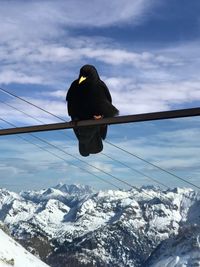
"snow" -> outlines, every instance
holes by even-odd
[[[117,200],[122,199],[129,196],[130,195],[132,195],[131,191],[127,192],[128,191],[114,190],[108,190],[106,191],[99,191],[97,195],[98,198],[102,198],[112,200]]]
[[[179,267],[177,266],[181,267],[185,267],[187,265],[181,265],[184,263],[180,263],[179,258],[180,257],[175,256],[177,257],[169,257],[168,259],[162,260],[158,263],[152,266],[153,267]],[[177,265],[178,264],[180,265]]]
[[[177,189],[174,191],[163,192],[158,190],[154,191],[153,188],[145,189],[139,193],[134,190],[127,191],[113,190],[101,191],[97,193],[91,193],[91,189],[87,186],[75,185],[68,185],[60,184],[55,187],[34,192],[34,191],[23,192],[19,195],[5,190],[0,191],[2,196],[0,205],[9,207],[8,211],[3,220],[8,225],[10,225],[11,230],[15,232],[15,225],[19,225],[17,228],[19,232],[24,228],[30,232],[30,225],[22,222],[29,222],[46,233],[50,237],[60,238],[60,240],[64,240],[67,235],[71,240],[71,236],[79,236],[90,231],[97,229],[103,225],[121,220],[125,225],[128,217],[129,219],[129,224],[133,225],[134,229],[145,227],[146,222],[142,216],[148,217],[149,231],[153,233],[157,231],[163,232],[163,239],[167,237],[166,232],[168,228],[172,228],[171,232],[177,233],[180,221],[187,218],[187,213],[192,201],[184,196],[193,192],[188,189]],[[149,197],[146,200],[146,192],[148,192]],[[140,201],[145,202],[144,204],[140,204]]]
[[[27,251],[20,245],[7,235],[0,229],[0,266],[3,267],[7,267],[11,266],[16,267],[26,267],[24,266],[31,267],[48,267],[48,265],[44,263],[34,256]]]
[[[138,207],[139,209],[139,205],[138,202],[130,198],[125,198],[121,200],[121,207],[125,207],[124,208],[128,206],[131,206],[137,209]]]
[[[0,217],[10,230],[16,237],[23,238],[23,233],[29,233],[32,237],[39,232],[50,240],[55,238],[59,245],[63,245],[65,241],[73,243],[78,238],[82,242],[93,234],[98,234],[98,244],[97,249],[86,253],[92,258],[94,254],[107,262],[113,262],[107,249],[107,236],[111,233],[105,229],[112,229],[111,242],[115,242],[115,238],[117,238],[118,245],[122,252],[120,257],[123,257],[124,266],[134,266],[133,259],[129,258],[129,249],[131,256],[132,251],[139,246],[146,245],[141,242],[147,242],[146,249],[152,244],[152,251],[163,241],[170,239],[171,236],[177,236],[182,225],[189,222],[200,224],[199,210],[200,206],[200,195],[193,190],[189,189],[179,189],[163,191],[152,188],[144,188],[138,192],[135,190],[124,191],[120,190],[112,190],[93,192],[88,186],[59,184],[55,187],[38,191],[29,191],[18,194],[4,190],[0,190]],[[181,250],[178,245],[179,240],[175,245],[169,244],[159,255],[148,267],[192,267],[191,262],[199,262],[194,252]],[[131,238],[129,241],[133,243],[132,247],[126,247],[122,241],[124,237],[115,235],[115,231],[123,229],[129,233]],[[199,235],[197,241],[193,242],[198,255],[200,254],[199,247]],[[166,255],[166,251],[171,252]],[[178,247],[177,252],[175,247]]]
[[[37,215],[37,219],[43,221],[47,223],[45,224],[58,224],[62,222],[64,218],[65,215],[69,212],[70,208],[63,203],[57,200],[51,199],[49,200],[48,200],[45,206],[42,205],[41,212],[38,212]]]
[[[184,267],[200,266],[200,225],[186,225],[178,234],[178,235],[174,237],[164,241],[161,245],[155,252],[152,256],[150,267],[179,267],[186,266]]]
[[[73,195],[78,195],[92,193],[95,191],[89,186],[87,185],[74,184],[70,185],[63,184],[61,183],[56,186],[53,188],[57,189],[62,192],[65,193]]]
[[[35,205],[29,201],[24,201],[24,199],[16,199],[11,202],[12,204],[12,208],[9,212],[5,218],[5,221],[10,224],[12,224],[16,222],[17,221],[23,220],[24,221],[28,221],[32,216],[32,215],[36,210],[36,205]]]
[[[199,259],[200,252],[195,252],[197,253],[189,253],[186,255],[179,257],[181,256],[171,256],[167,258],[161,260],[155,264],[154,264],[149,267],[189,267],[196,266],[196,267],[200,266],[200,257]]]

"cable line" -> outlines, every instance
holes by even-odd
[[[141,175],[146,177],[154,182],[163,186],[166,188],[170,188],[168,187],[164,184],[153,178],[135,169],[122,162],[111,157],[104,153],[100,153],[103,155],[118,163],[119,163],[127,168],[128,168],[135,172],[140,174]],[[16,110],[33,119],[42,123],[44,123],[43,121],[39,120],[33,116],[29,115],[28,113],[24,112],[21,110],[5,102],[0,100],[0,102]],[[67,135],[69,138],[74,139],[71,136]],[[66,136],[66,135],[59,132],[61,134]]]
[[[127,168],[128,168],[133,171],[143,176],[144,176],[149,179],[155,182],[156,183],[161,185],[168,189],[170,188],[166,185],[151,177],[138,170],[137,170],[134,168],[133,168],[126,164],[116,159],[115,159],[112,157],[104,153],[100,153],[103,155],[107,157],[108,158],[109,158],[114,161],[119,163]]]
[[[133,188],[137,190],[138,190],[140,189],[123,180],[101,169],[100,168],[93,165],[81,159],[76,156],[75,156],[70,153],[69,153],[53,144],[43,139],[41,139],[41,138],[31,134],[33,136],[39,140],[42,141],[47,144],[55,148],[68,155],[69,155],[74,158],[85,164],[86,164],[91,167],[111,177],[124,184],[128,185],[128,186]]]
[[[43,123],[44,123],[44,122],[38,119],[31,115],[30,115],[27,113],[17,108],[12,105],[5,102],[1,100],[0,101],[0,102],[7,106],[11,107],[11,108],[16,110],[16,111],[20,112],[25,115],[33,119],[38,122]]]
[[[146,163],[164,172],[180,180],[197,188],[198,189],[200,189],[200,187],[191,182],[190,182],[171,172],[166,170],[163,168],[144,159],[140,157],[135,154],[124,149],[108,141],[104,141],[108,144],[116,148],[117,148],[126,153],[141,160]]]
[[[114,158],[107,155],[103,153],[100,153],[107,157],[121,164],[134,171],[135,172],[136,172],[144,176],[157,183],[158,184],[162,185],[163,186],[169,190],[171,189],[166,185],[151,177],[147,175],[142,172],[137,170],[118,160],[114,159]],[[163,198],[160,194],[160,199],[164,201],[165,202],[167,202],[167,199],[169,203],[173,202],[168,198]],[[185,197],[191,200],[192,200],[192,198],[184,194],[183,194]]]
[[[104,153],[100,153],[102,154],[108,158],[109,158],[114,161],[118,163],[119,163],[127,168],[128,168],[137,173],[146,177],[154,182],[156,182],[156,183],[161,185],[167,188],[170,188],[168,187],[162,183],[153,178],[152,178],[149,176],[129,166],[124,163],[109,156]],[[3,104],[8,106],[28,116],[29,117],[38,121],[38,119],[37,119],[34,117],[30,115],[11,105],[6,103],[6,102],[0,100]],[[67,135],[69,138],[74,139],[71,136]],[[42,123],[44,123],[43,121],[39,120]],[[59,132],[61,134],[66,136],[66,135]]]
[[[125,167],[130,169],[135,172],[140,174],[140,175],[144,176],[154,182],[165,187],[165,188],[169,189],[169,187],[155,179],[145,174],[144,173],[137,170],[118,160],[117,160],[110,156],[104,153],[101,153],[101,154],[110,159],[118,163],[119,163]],[[1,102],[6,105],[30,117],[33,119],[38,120],[35,117],[31,116],[25,112],[21,111],[20,109],[16,108],[11,105],[7,104],[7,103],[0,100],[0,102]],[[74,139],[71,136],[67,135],[69,138]],[[43,123],[45,122],[41,121],[39,122]],[[60,134],[65,135],[63,134],[59,132]]]
[[[44,151],[49,152],[47,153],[51,154],[56,157],[64,161],[68,164],[69,164],[67,160],[62,157],[59,156],[55,153],[43,147],[42,147],[35,143],[21,136],[16,136],[19,138],[39,148]],[[100,177],[85,169],[73,163],[70,163],[70,165],[72,165],[88,173],[93,176],[94,176],[102,181],[111,185],[120,190],[121,190],[121,188],[114,184]],[[10,125],[16,127],[15,125],[7,121],[0,117],[0,121],[1,119],[4,123],[5,122]],[[39,140],[44,142],[44,140],[40,138],[39,137]],[[32,135],[33,137],[38,139],[36,136]],[[2,126],[1,128],[3,128]],[[30,133],[29,135],[31,135]]]
[[[50,146],[51,146],[68,155],[80,161],[97,170],[105,174],[122,183],[134,189],[138,192],[139,192],[143,191],[143,193],[147,195],[148,196],[152,197],[151,195],[147,193],[142,190],[144,189],[140,189],[133,185],[113,175],[89,163],[69,153],[55,145],[39,137],[29,133],[30,136],[32,136],[37,139],[45,143]],[[0,117],[0,121],[1,120],[5,122],[14,127],[16,127],[15,125]]]
[[[105,143],[109,144],[118,149],[125,152],[126,153],[141,160],[162,171],[184,182],[195,187],[195,188],[200,189],[200,187],[196,185],[195,184],[188,181],[173,173],[168,171],[161,167],[146,160],[124,149],[108,141],[105,141]],[[0,87],[0,90],[7,94],[8,94],[17,98],[39,109],[61,120],[65,122],[66,122],[63,118],[59,117],[56,115],[32,103],[8,91]]]
[[[103,170],[81,159],[76,156],[75,156],[70,153],[69,153],[55,145],[39,137],[29,133],[30,136],[32,136],[37,139],[45,143],[50,146],[55,148],[60,151],[80,161],[97,170],[105,174],[122,183],[134,189],[138,192],[139,192],[143,191],[143,193],[150,197],[152,197],[151,195],[147,193],[142,190],[144,189],[139,189],[139,188],[121,179]],[[11,123],[0,117],[1,120],[13,126],[13,127],[17,127],[15,125]],[[121,191],[121,188],[120,189]]]
[[[104,171],[99,168],[96,167],[76,157],[75,158],[100,171],[123,183],[124,184],[125,184],[136,190],[137,192],[142,193],[142,192],[147,196],[151,198],[152,198],[152,195],[148,194],[150,193],[145,192],[143,188],[141,189],[137,188],[137,187],[130,184]],[[100,177],[81,167],[74,164],[75,163],[70,163],[70,165],[72,165],[90,174],[100,180],[115,187],[120,190],[122,190],[121,188],[114,184]],[[38,145],[20,136],[17,136],[20,138],[26,141],[26,142],[30,143],[43,150],[66,162],[68,164],[69,164],[68,161],[67,161],[63,158],[43,147],[41,147]],[[65,153],[66,154],[71,156],[74,157],[74,156],[70,154],[49,142],[32,134],[28,134],[31,136],[47,144],[48,145],[52,146],[57,149]],[[171,204],[171,200],[168,198],[169,199],[163,198],[160,194],[160,199],[166,203],[167,203],[167,200],[170,205]],[[14,127],[16,127],[15,125],[0,117],[0,121],[1,120]],[[188,196],[184,196],[186,197],[190,199]]]
[[[140,191],[139,188],[138,188],[123,180],[119,178],[118,178],[111,174],[97,167],[92,165],[93,164],[88,163],[85,161],[81,159],[76,156],[75,156],[70,153],[69,153],[55,145],[39,137],[34,135],[35,134],[30,134],[28,135],[32,136],[37,139],[53,147],[67,155],[68,155],[80,161],[97,170],[117,180],[137,190],[138,191]],[[4,119],[3,119],[0,117],[1,120],[15,127],[16,127],[15,125],[9,122]]]
[[[18,108],[17,108],[12,105],[5,102],[1,100],[0,101],[0,102],[9,107],[15,110],[16,110],[21,113],[35,120],[36,121],[41,123],[44,124],[45,122],[27,113],[23,111]],[[61,132],[59,132],[59,134],[66,137],[66,134],[65,134]],[[69,138],[73,139],[71,136],[67,135]],[[17,128],[16,125],[15,128]]]
[[[67,153],[65,150],[59,148],[60,151],[64,152],[64,153],[73,157],[74,157],[80,161],[84,162],[84,163],[89,165],[91,167],[96,168],[99,172],[100,170],[104,173],[112,177],[113,178],[115,177],[115,179],[118,179],[118,181],[122,182],[131,187],[133,187],[133,188],[138,190],[138,188],[128,183],[123,180],[122,180],[104,171],[103,171],[99,168],[97,168],[97,167],[90,164],[85,161],[84,161],[77,157],[72,155],[72,154]],[[30,115],[25,112],[22,112],[22,111],[16,108],[15,109],[20,112],[21,112],[26,115],[28,116]],[[8,104],[3,102],[4,101],[0,101],[1,102],[2,102],[6,105],[10,106],[10,107],[14,108],[14,107]],[[38,139],[39,137],[36,136],[32,134],[29,134],[32,136]],[[40,138],[40,141],[46,142],[48,142],[43,139],[42,138],[42,141]],[[9,123],[10,125],[16,127],[17,129],[16,125],[11,124]],[[128,167],[125,164],[121,163],[123,165],[126,167]],[[31,118],[35,118],[33,117],[31,116]],[[56,148],[58,149],[57,145]],[[51,145],[53,145],[52,143]],[[108,155],[107,157],[109,157]]]
[[[59,159],[63,160],[65,162],[70,165],[74,165],[73,166],[82,170],[86,172],[100,180],[106,183],[111,185],[121,191],[122,189],[116,185],[98,176],[83,168],[72,163],[69,164],[67,160],[62,157],[59,156],[53,152],[43,147],[42,147],[35,143],[21,136],[16,136],[26,142],[31,144],[39,148],[44,151],[49,152],[47,153],[51,154]],[[169,204],[171,204],[172,200],[168,198],[168,199],[162,197],[160,193],[160,198],[163,202],[167,203],[167,200]],[[16,127],[15,125],[7,121],[0,117],[0,121],[1,120],[12,126]],[[141,192],[141,190],[145,194],[151,198],[153,196],[147,193],[140,189],[140,190],[136,188],[137,192]],[[191,199],[190,197],[185,195],[187,198]],[[2,129],[4,128],[0,126],[1,130]],[[35,135],[34,137],[36,138]],[[29,135],[31,135],[30,133]]]
[[[21,101],[26,102],[26,103],[35,107],[46,113],[48,113],[48,114],[53,116],[60,120],[65,121],[64,119],[46,110],[31,102],[27,100],[16,95],[15,94],[8,91],[0,87],[0,90],[5,93],[11,96],[21,100]]]

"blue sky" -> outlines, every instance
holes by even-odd
[[[200,2],[196,0],[191,1],[181,0],[173,1],[143,0],[85,1],[75,0],[63,1],[24,1],[20,0],[10,1],[1,0],[0,57],[0,85],[18,95],[25,98],[67,120],[65,97],[67,91],[72,81],[77,78],[81,66],[88,63],[96,66],[102,79],[106,82],[111,92],[114,104],[119,108],[121,115],[132,114],[191,107],[199,107],[200,99],[200,81],[199,77],[200,61],[200,18],[199,14]],[[45,182],[40,186],[53,185],[60,181],[86,183],[99,188],[105,188],[102,184],[96,183],[87,178],[82,179],[78,173],[72,171],[68,165],[43,154],[36,149],[24,144],[19,159],[19,141],[13,137],[1,138],[1,161],[2,185],[7,180],[7,176],[11,177],[8,184],[14,184],[17,180],[22,187],[39,187],[37,180],[45,177]],[[166,157],[162,156],[164,134],[158,123],[153,124],[153,133],[157,135],[157,143],[162,145],[154,145],[158,154],[154,155],[152,147],[147,154],[148,143],[155,138],[148,135],[149,124],[136,124],[140,131],[135,134],[133,126],[118,126],[117,135],[113,134],[115,128],[110,129],[110,137],[112,141],[121,144],[127,134],[130,138],[138,140],[144,138],[142,143],[137,144],[137,152],[153,162],[157,162],[167,168],[176,171],[186,164],[180,150],[172,164],[172,154],[166,152]],[[0,99],[30,114],[45,123],[57,122],[58,120],[7,95],[0,93]],[[31,125],[39,123],[13,110],[0,102],[0,116],[17,125]],[[184,130],[189,132],[187,141],[184,146],[194,150],[194,145],[190,137],[197,132],[197,118],[191,126],[188,121],[175,124],[177,128],[173,127],[174,139],[178,140],[179,129],[184,126]],[[95,164],[112,172],[116,167],[114,163],[109,163],[101,157],[94,157]],[[59,143],[61,147],[65,146],[65,140],[57,133],[46,134],[41,135],[53,142]],[[196,180],[199,174],[196,168],[196,158],[189,164],[185,177],[194,175]],[[77,154],[77,149],[75,140],[67,145]],[[40,167],[38,162],[34,164],[35,155],[46,167]],[[120,168],[120,175],[127,175],[127,179],[131,179],[130,175]],[[165,131],[169,136],[170,123],[166,122]],[[131,142],[122,144],[133,151]],[[10,127],[1,121],[0,127]],[[117,153],[106,147],[107,153]],[[135,182],[140,186],[142,178]],[[189,155],[185,152],[185,161]],[[195,169],[195,174],[191,173],[191,169]],[[49,161],[54,168],[48,166]],[[25,180],[29,183],[25,186]]]

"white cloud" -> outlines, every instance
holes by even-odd
[[[56,43],[35,42],[31,42],[28,44],[24,44],[19,42],[15,43],[6,43],[1,46],[0,59],[1,60],[8,63],[12,61],[14,66],[17,63],[22,65],[26,64],[55,63],[61,63],[79,62],[84,59],[85,60],[95,60],[112,65],[132,65],[138,68],[145,68],[149,69],[153,68],[157,68],[161,66],[177,66],[179,63],[177,59],[161,54],[154,53],[146,51],[140,52],[129,51],[125,49],[121,49],[115,48],[116,44],[112,43],[111,44],[109,39],[107,44],[101,42],[96,42],[95,38],[87,38],[87,44],[82,43],[77,47],[77,38],[69,38],[69,44],[67,45]]]
[[[98,27],[119,24],[131,21],[132,24],[141,22],[158,1],[131,0],[113,1],[71,1],[60,1],[59,4],[52,1],[25,1],[19,0],[17,4],[13,1],[2,1],[2,23],[0,31],[2,37],[0,53],[1,70],[0,75],[0,83],[8,85],[9,83],[44,85],[51,87],[51,91],[45,90],[39,93],[30,90],[30,94],[34,94],[30,100],[60,116],[66,116],[65,90],[76,77],[82,64],[88,62],[97,63],[102,72],[102,76],[111,90],[113,102],[120,110],[122,114],[140,113],[170,109],[174,106],[200,100],[200,95],[198,75],[199,63],[198,59],[199,51],[199,43],[191,43],[163,49],[153,49],[149,46],[145,49],[132,49],[122,48],[110,39],[106,38],[82,36],[72,37],[73,27],[84,26],[94,26]],[[48,121],[53,120],[34,109],[30,108],[30,113]],[[28,118],[22,116],[16,117],[23,121],[28,122]],[[4,108],[8,116],[12,116],[11,111]],[[86,15],[89,20],[83,20]]]
[[[138,130],[137,128],[135,134],[135,125],[130,125],[129,132],[129,137],[127,140],[123,140],[123,128],[117,127],[118,134],[116,139],[114,138],[110,140],[113,143],[127,151],[131,152],[135,155],[140,157],[168,170],[177,171],[187,170],[189,174],[199,168],[199,147],[198,143],[199,137],[199,130],[198,126],[199,120],[198,118],[190,124],[190,118],[183,119],[169,120],[162,124],[155,122],[138,123],[138,128],[141,128],[141,132],[137,134]],[[116,154],[116,149],[109,145],[105,144],[105,153],[113,155],[113,157],[126,163],[130,166],[139,170],[145,170],[146,175],[153,170],[157,170],[157,169],[139,160],[135,157],[120,151],[120,154]],[[124,128],[124,134],[128,130]],[[133,135],[130,135],[131,130]],[[159,171],[158,176],[159,178],[159,173],[163,174]],[[190,177],[191,175],[185,175]]]
[[[53,97],[63,100],[66,98],[66,92],[68,91],[64,90],[54,90],[56,91],[52,91],[47,94],[46,95],[44,91],[41,95],[45,95],[51,97]]]
[[[166,69],[169,68],[176,68],[180,60],[173,58],[168,55],[164,55],[162,52],[158,53],[147,51],[139,52],[129,51],[125,49],[118,49],[115,44],[110,42],[110,40],[106,43],[96,42],[95,38],[87,38],[87,45],[81,42],[77,46],[75,38],[69,38],[69,44],[67,45],[56,43],[31,42],[27,44],[20,42],[6,43],[1,46],[0,55],[0,61],[5,63],[1,66],[0,81],[3,84],[15,83],[22,84],[38,84],[56,86],[63,86],[69,77],[74,77],[78,74],[80,66],[85,62],[97,62],[102,65],[102,70],[104,65],[109,66],[108,70],[112,69],[112,66],[118,68],[123,68],[127,77],[126,70],[127,70],[131,76],[142,79],[148,79],[150,80],[154,78],[158,80],[166,79],[171,76]]]
[[[178,64],[174,59],[167,57],[163,55],[158,55],[148,52],[143,52],[137,53],[139,52],[128,51],[124,49],[119,49],[112,47],[107,48],[105,47],[102,48],[97,46],[98,47],[84,48],[77,50],[79,51],[75,51],[74,50],[75,54],[79,54],[80,56],[97,60],[101,62],[102,62],[113,65],[132,65],[138,68],[146,69],[157,68],[161,65],[165,65],[163,66]]]
[[[91,171],[97,172],[101,172],[97,169],[103,170],[104,171],[108,173],[110,173],[112,170],[112,165],[110,164],[105,163],[98,161],[100,162],[96,161],[95,162],[91,162],[92,165],[96,168],[98,168],[96,169],[95,169],[91,167],[89,167]]]
[[[113,0],[112,2],[104,0],[100,1],[96,0],[80,1],[82,0],[70,0],[66,1],[62,0],[56,2],[51,0],[45,1],[29,1],[20,0],[16,1],[1,1],[1,25],[0,34],[5,38],[12,38],[32,39],[36,37],[43,38],[47,38],[60,35],[64,32],[63,28],[65,27],[65,31],[75,27],[84,27],[88,26],[93,27],[102,27],[113,25],[120,25],[123,23],[131,21],[131,23],[136,25],[144,20],[148,15],[149,10],[152,10],[158,1],[154,0],[144,1],[146,0]]]
[[[5,84],[15,83],[22,84],[42,84],[44,82],[42,77],[38,76],[34,76],[26,75],[25,73],[21,73],[20,71],[9,70],[5,70],[0,73],[0,83]]]
[[[7,106],[4,104],[0,103],[0,117],[17,126],[27,125],[44,124],[52,123],[61,122],[59,119],[34,107],[19,100],[12,99],[12,100],[6,102],[9,106]],[[67,109],[65,101],[55,100],[50,100],[43,98],[44,99],[28,98],[24,97],[25,99],[38,106],[67,121],[69,121],[69,118],[67,114]],[[20,111],[15,110],[11,107],[10,106],[14,107]],[[28,117],[30,116],[25,115],[27,114],[33,117],[33,118]],[[9,127],[7,124],[7,128]]]
[[[92,1],[91,0],[86,2],[79,1],[75,1],[71,0],[72,1],[68,1],[68,6],[65,8],[69,11],[69,16],[64,19],[68,24],[98,26],[106,26],[116,24],[120,24],[127,21],[131,20],[133,24],[138,24],[142,19],[147,11],[154,6],[156,1],[148,1],[148,3],[143,0],[137,0],[133,1],[129,0],[115,0],[111,2],[104,0],[100,2],[98,0]]]
[[[31,144],[17,136],[13,137],[4,137],[4,140],[0,140],[1,146],[2,151],[4,151],[3,156],[1,154],[1,161],[0,165],[1,173],[1,178],[7,177],[7,180],[11,182],[10,178],[19,177],[21,181],[23,174],[26,178],[31,175],[36,176],[40,172],[46,173],[52,170],[60,172],[66,172],[67,168],[69,172],[70,164],[67,163],[67,157],[65,162],[53,155],[42,149],[46,149],[58,155],[59,158],[59,151],[55,151],[50,146],[48,147],[41,142],[27,134],[21,137],[31,142]],[[55,144],[62,148],[63,143],[59,146],[58,142]],[[45,136],[43,140],[46,140]],[[51,140],[50,142],[55,143]],[[19,181],[15,182],[18,183]]]
[[[122,114],[129,114],[142,113],[172,109],[173,106],[178,105],[184,105],[184,103],[191,103],[194,101],[200,101],[200,80],[192,81],[177,81],[173,83],[168,81],[157,83],[135,83],[130,79],[124,78],[113,77],[105,80],[111,91],[113,99],[113,103],[118,107]]]
[[[113,99],[113,103],[120,111],[120,115],[135,114],[168,110],[172,109],[177,105],[182,105],[191,103],[191,107],[194,100],[200,102],[200,81],[181,81],[173,83],[169,82],[157,83],[139,83],[135,82],[130,79],[121,77],[111,77],[113,78],[104,79],[109,88]],[[43,91],[36,94],[36,97],[29,98],[25,97],[24,98],[38,106],[68,121],[70,120],[67,111],[67,104],[65,101],[66,90]],[[45,123],[60,122],[57,118],[45,113],[38,109],[18,100],[12,99],[7,102],[7,103],[29,114],[39,120]],[[7,119],[9,122],[24,124],[36,124],[40,123],[13,109],[2,104],[0,106],[0,115]]]

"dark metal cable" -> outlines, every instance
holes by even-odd
[[[179,176],[168,171],[163,168],[148,161],[126,150],[110,142],[106,141],[104,142],[107,143],[118,149],[127,153],[151,165],[160,170],[161,170],[166,173],[180,180],[197,188],[198,189],[200,189],[200,187],[184,179]],[[0,90],[3,91],[3,92],[15,97],[29,104],[34,106],[34,107],[38,108],[43,111],[63,121],[66,121],[63,118],[59,117],[56,115],[52,113],[45,110],[46,109],[41,108],[38,106],[12,93],[0,87]]]
[[[103,155],[108,158],[109,158],[114,161],[118,163],[119,163],[125,167],[130,169],[135,172],[141,175],[146,177],[154,182],[156,182],[156,183],[161,185],[167,188],[170,188],[168,187],[162,183],[151,177],[135,169],[120,161],[115,159],[112,157],[104,153],[100,153]],[[33,119],[42,123],[44,123],[43,121],[39,120],[33,116],[32,116],[25,112],[5,102],[0,100],[0,102],[7,106],[12,108]],[[74,139],[71,136],[67,135],[68,137]],[[66,136],[66,135],[59,132],[61,134]]]
[[[33,119],[38,122],[43,123],[44,123],[44,122],[27,113],[17,108],[12,105],[5,102],[1,100],[0,101],[0,102],[9,107],[10,107],[15,110],[22,113],[23,114]]]
[[[31,115],[26,112],[23,111],[18,108],[17,108],[12,105],[5,102],[1,100],[0,101],[0,102],[9,107],[27,116],[28,117],[29,117],[35,120],[36,121],[41,123],[44,124],[45,122]],[[66,137],[66,134],[65,134],[61,132],[58,133]],[[68,135],[69,138],[73,139],[72,137]],[[16,126],[15,128],[17,128]]]
[[[114,159],[114,158],[107,155],[108,154],[100,153],[107,157],[121,164],[134,171],[135,172],[136,172],[144,176],[157,183],[158,184],[162,185],[163,186],[169,190],[171,189],[166,185],[151,177],[145,174],[144,173],[137,170],[118,160]],[[173,202],[169,199],[171,198],[166,198],[166,197],[164,198],[160,195],[161,200],[165,201],[164,202],[168,201],[168,203],[169,203]],[[188,196],[184,194],[183,194],[185,197],[191,200],[192,199]]]
[[[167,188],[168,188],[168,187],[155,179],[150,177],[145,174],[141,172],[136,170],[137,169],[132,168],[124,163],[109,156],[104,153],[100,153],[102,154],[108,158],[112,159],[114,161],[119,163],[127,168],[131,169],[131,170],[144,176],[157,183],[158,184],[159,184]],[[17,108],[7,103],[0,100],[0,102],[4,103],[3,104],[8,106],[18,111],[19,112],[23,113],[23,114],[28,116],[29,117],[38,121],[36,118],[30,115],[25,112],[24,112]],[[45,122],[38,120],[42,123],[43,123]],[[65,134],[59,133],[63,135]],[[72,138],[69,136],[68,136],[68,137]]]
[[[29,134],[32,136],[40,140],[41,141],[49,143],[49,142],[46,141],[32,134]],[[74,155],[75,158],[87,164],[89,164],[87,162],[82,160],[75,156]],[[66,154],[66,153],[71,156],[73,156],[65,151],[66,150],[61,149],[60,150]],[[12,124],[9,124],[15,127],[16,128],[17,128],[16,125]],[[100,168],[95,167],[95,168],[100,171]],[[132,185],[127,184],[127,185],[132,187]],[[106,174],[107,174],[109,173],[102,171]],[[94,167],[94,166],[90,164],[91,167]],[[55,146],[53,146],[57,148],[59,147]],[[25,112],[22,113],[27,114]],[[18,108],[17,110],[19,111]],[[53,145],[52,143],[51,145]],[[6,120],[5,121],[6,123]]]
[[[192,186],[198,188],[196,189],[200,189],[200,187],[191,182],[190,182],[171,172],[166,170],[163,168],[144,159],[140,157],[135,154],[124,149],[108,141],[104,141],[108,144],[132,156],[137,158],[150,165],[168,174],[186,183],[192,185]]]
[[[40,138],[40,137],[30,134],[39,140],[57,149],[65,154],[66,154],[74,158],[95,169],[107,175],[124,184],[128,185],[128,186],[133,188],[137,190],[138,190],[140,189],[123,180],[103,170],[102,169],[95,166],[83,160],[78,157],[73,155],[70,153],[69,153],[53,144],[43,139]]]
[[[21,136],[16,136],[19,138],[39,148],[44,151],[49,152],[47,153],[51,154],[59,159],[60,159],[69,164],[67,160],[62,157],[59,156],[53,152],[43,147],[42,147],[35,143]],[[70,163],[70,165],[74,165],[73,166],[82,170],[86,172],[100,180],[106,183],[111,185],[121,191],[122,189],[116,185],[96,175],[81,167],[74,164],[75,163]],[[163,200],[163,202],[167,202],[171,204],[171,200],[168,198],[169,199],[164,198],[160,195],[161,200]],[[152,196],[144,191],[144,189],[140,190],[137,190],[137,192],[141,192],[141,191],[148,196],[152,198]],[[15,125],[1,118],[0,119],[1,120],[12,126],[16,127]],[[185,197],[189,198],[190,200],[190,197],[185,195]],[[1,128],[3,129],[4,128],[0,126],[0,128]]]
[[[92,173],[87,170],[72,163],[70,163],[70,165],[72,165],[94,176],[100,180],[113,186],[120,190],[122,190],[121,188],[114,184]],[[110,176],[113,178],[129,186],[137,191],[137,192],[142,193],[151,198],[153,196],[143,190],[146,190],[144,189],[140,189],[114,176]],[[41,147],[38,145],[20,136],[18,136],[22,139],[38,147],[43,150],[44,150],[62,160],[69,164],[64,158],[63,158],[52,152],[48,150],[43,147]],[[74,157],[74,156],[62,150],[58,147],[47,141],[32,134],[28,134],[31,136],[47,144],[48,145],[52,146],[57,149],[65,153],[66,154],[71,156]],[[160,194],[160,198],[165,202],[167,202],[171,204],[171,200],[168,198],[169,199],[163,198]],[[0,121],[1,120],[7,123],[12,126],[16,127],[15,125],[5,120],[0,117]],[[97,168],[92,165],[90,165],[90,166],[95,168],[102,172],[107,173],[105,174],[111,175],[108,173],[103,171],[99,168]],[[83,161],[84,163],[88,164],[87,162]],[[80,160],[79,158],[75,157],[76,158],[79,160]]]
[[[32,134],[29,134],[32,136],[40,140],[41,141],[45,142],[49,145],[53,146],[57,149],[58,149],[64,153],[71,156],[72,157],[73,157],[93,168],[94,168],[99,171],[103,172],[104,174],[108,175],[113,178],[133,188],[137,190],[138,190],[140,189],[123,180],[121,180],[121,179],[114,176],[113,175],[106,172],[97,167],[92,165],[93,164],[90,164],[83,160],[75,156],[74,156],[71,154],[60,148],[59,148],[56,146]],[[13,126],[17,128],[15,125],[11,124]],[[1,87],[0,89],[1,91]],[[5,119],[4,121],[6,121]]]
[[[16,136],[19,138],[39,148],[42,150],[43,150],[62,160],[66,162],[67,164],[72,165],[88,173],[93,176],[94,176],[102,181],[111,185],[115,187],[120,190],[121,190],[121,188],[114,184],[100,177],[85,169],[81,167],[76,165],[77,164],[71,163],[69,164],[69,162],[65,159],[62,157],[61,157],[55,153],[43,147],[42,147],[35,143],[21,136]],[[28,135],[30,135],[37,139],[38,139],[43,142],[50,144],[50,143],[38,137],[31,134]],[[7,121],[2,118],[0,118],[0,120],[1,120],[12,126],[16,127],[15,125]]]
[[[22,100],[20,101],[26,102],[26,103],[35,107],[46,113],[48,113],[50,115],[55,117],[60,120],[65,121],[64,119],[46,110],[31,102],[27,100],[16,95],[15,94],[8,91],[0,87],[0,90],[5,93],[16,98]]]
[[[170,188],[166,185],[151,177],[138,170],[137,170],[134,168],[133,168],[126,164],[108,155],[104,153],[100,153],[103,155],[107,157],[108,158],[109,158],[114,161],[119,163],[127,168],[128,168],[133,171],[143,176],[144,176],[152,181],[153,181],[158,184],[159,184],[168,189]]]
[[[30,134],[28,135],[32,136],[37,139],[45,143],[50,146],[51,146],[64,153],[80,161],[97,170],[105,174],[122,183],[125,184],[130,187],[134,189],[139,192],[144,191],[142,192],[148,196],[153,197],[142,189],[140,189],[133,185],[113,175],[107,172],[106,172],[99,168],[90,164],[83,160],[69,153],[53,144],[39,137],[34,135],[35,134]],[[1,120],[15,127],[16,127],[15,125],[9,122],[8,122],[0,117]]]

